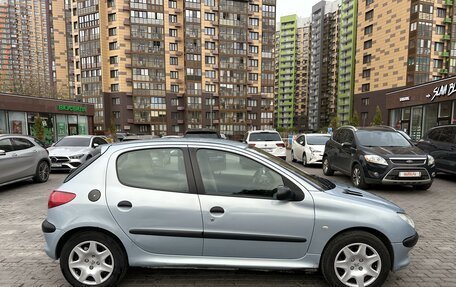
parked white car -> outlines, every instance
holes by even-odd
[[[305,165],[312,164],[321,164],[326,142],[330,139],[330,134],[301,134],[292,142],[291,155],[293,162],[300,161]]]
[[[280,135],[277,131],[269,130],[256,130],[247,132],[244,138],[244,142],[248,144],[251,147],[256,147],[268,152],[273,155],[286,160],[286,150],[285,145]]]

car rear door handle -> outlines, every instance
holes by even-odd
[[[222,214],[224,213],[224,209],[223,208],[219,206],[214,206],[216,207],[212,207],[210,210],[210,213],[215,214]]]
[[[117,206],[120,208],[132,208],[132,203],[128,201],[122,201],[120,202],[119,202]]]

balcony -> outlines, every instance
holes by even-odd
[[[445,51],[446,52],[441,52],[440,55],[442,57],[449,57],[449,52]]]
[[[444,36],[443,34],[442,40],[451,40],[451,36],[447,34],[445,34]]]
[[[185,109],[185,107],[183,106],[178,106],[177,109],[179,111],[184,111]]]
[[[448,6],[453,6],[453,0],[445,0],[445,3],[444,4]]]
[[[452,18],[451,17],[448,17],[444,18],[444,23],[449,24],[453,23],[452,22]]]
[[[126,108],[128,110],[133,110],[133,106],[131,105],[127,105]]]
[[[440,69],[439,72],[441,74],[448,74],[448,70],[446,69]]]

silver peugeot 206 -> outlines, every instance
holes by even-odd
[[[331,286],[380,286],[391,272],[409,265],[409,252],[419,239],[412,220],[399,206],[372,194],[355,188],[338,186],[325,179],[310,175],[263,151],[241,143],[222,140],[184,138],[124,143],[103,146],[100,154],[79,166],[49,198],[47,219],[41,224],[46,243],[46,252],[52,259],[60,259],[61,271],[70,284],[77,286],[114,286],[123,278],[129,266],[154,267],[207,267],[273,269],[320,269]]]

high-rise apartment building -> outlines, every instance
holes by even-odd
[[[105,1],[94,0],[90,1],[74,1],[70,3],[73,56],[74,81],[74,93],[84,101],[95,104],[94,126],[98,130],[105,130],[114,125],[118,131],[160,134],[179,134],[190,128],[212,127],[228,135],[239,138],[246,130],[272,128],[273,123],[275,0],[244,1],[240,0],[154,0],[140,1],[109,0]]]
[[[339,37],[339,1],[328,2],[322,1],[312,6],[311,39],[311,56],[309,89],[308,118],[309,122],[308,125],[310,130],[318,130],[329,125],[331,120],[336,114],[337,80],[338,53]]]
[[[50,32],[49,1],[45,0],[4,0],[0,2],[0,91],[4,92],[26,94],[45,97],[52,97],[53,80],[52,67],[52,51],[50,43]]]
[[[310,19],[298,18],[296,14],[280,17],[280,23],[276,38],[276,86],[275,107],[276,127],[280,129],[293,129],[302,131],[307,129],[307,110],[308,88],[308,74],[310,46]]]
[[[357,8],[358,0],[342,0],[340,10],[339,54],[338,75],[337,113],[338,118],[341,124],[344,125],[348,124],[352,115],[352,105],[354,92],[355,70],[356,33],[357,28]]]

